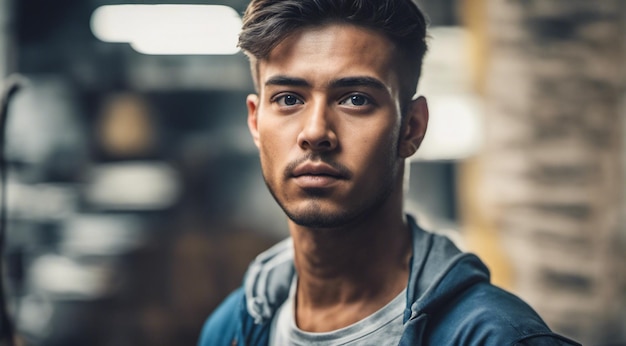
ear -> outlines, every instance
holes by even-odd
[[[254,94],[247,95],[246,103],[248,112],[248,116],[247,121],[249,130],[252,136],[254,142],[257,147],[259,147],[259,143],[258,120],[258,114],[257,114],[259,103],[259,99],[258,95]]]
[[[424,97],[421,96],[416,99],[411,101],[407,108],[403,121],[401,129],[401,135],[399,140],[398,155],[402,158],[407,158],[414,154],[421,144],[425,135],[429,118],[429,114],[427,102]]]

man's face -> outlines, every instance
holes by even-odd
[[[298,225],[318,228],[339,227],[357,221],[385,204],[392,194],[401,194],[400,183],[402,163],[407,151],[398,148],[402,145],[403,122],[400,114],[398,77],[394,70],[393,45],[381,34],[357,26],[332,24],[319,27],[308,28],[294,33],[274,48],[268,58],[258,62],[258,75],[259,95],[249,95],[247,104],[249,112],[248,123],[255,142],[259,149],[264,179],[272,194],[290,219]]]

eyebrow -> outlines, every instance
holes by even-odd
[[[306,87],[311,85],[305,79],[293,77],[278,75],[279,76],[274,76],[268,79],[265,83],[266,86],[274,85],[279,86],[293,86]]]
[[[358,76],[356,77],[347,77],[338,79],[331,82],[329,86],[332,88],[358,87],[368,87],[376,89],[387,90],[386,86],[379,80],[375,78],[369,77],[364,77]]]
[[[381,90],[387,89],[384,83],[375,78],[364,76],[358,76],[354,77],[347,77],[334,80],[329,83],[329,88],[363,87],[368,87]],[[266,86],[274,85],[277,86],[285,86],[308,87],[312,86],[309,82],[302,78],[292,77],[281,75],[270,77],[265,83]]]

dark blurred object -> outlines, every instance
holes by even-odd
[[[5,86],[0,97],[0,258],[4,258],[4,250],[6,230],[6,216],[7,212],[6,201],[6,165],[4,153],[5,151],[5,134],[9,104],[13,96],[21,87],[23,83],[23,78],[16,76],[12,76],[5,81]],[[8,313],[5,296],[4,287],[4,275],[2,271],[4,267],[0,262],[0,344],[9,346],[14,345],[14,327]]]

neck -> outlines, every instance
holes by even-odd
[[[290,224],[291,234],[294,240],[296,268],[298,272],[298,286],[296,298],[296,320],[301,329],[311,331],[328,331],[347,326],[375,312],[394,298],[405,288],[408,281],[409,263],[411,252],[411,235],[402,212],[401,196],[390,203],[356,223],[343,227],[332,229],[312,229]]]

